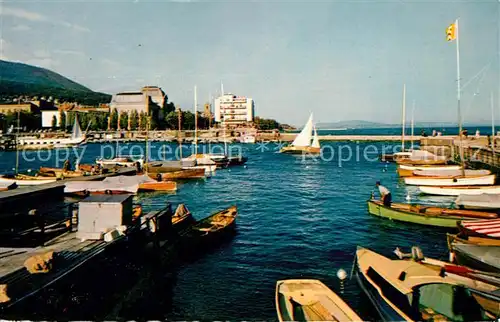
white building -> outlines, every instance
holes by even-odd
[[[254,102],[252,98],[242,97],[227,93],[215,99],[215,107],[214,114],[216,122],[222,122],[229,126],[237,126],[241,124],[245,124],[249,122],[253,122],[254,114]]]

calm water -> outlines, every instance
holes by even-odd
[[[447,259],[445,235],[443,230],[381,220],[367,214],[366,202],[374,188],[375,181],[380,180],[394,193],[393,200],[403,202],[409,192],[415,202],[419,199],[414,189],[407,190],[398,179],[394,165],[364,160],[362,153],[368,145],[351,143],[346,146],[362,152],[358,161],[355,156],[339,166],[338,153],[329,161],[318,161],[295,156],[276,154],[272,145],[270,150],[261,152],[258,145],[241,145],[249,159],[247,166],[218,170],[215,176],[207,180],[182,184],[175,195],[153,194],[140,195],[138,199],[146,209],[161,208],[166,202],[185,203],[198,219],[233,204],[239,206],[238,233],[232,241],[193,262],[182,264],[171,274],[146,264],[138,268],[143,276],[116,304],[114,309],[107,313],[107,318],[132,318],[136,317],[190,320],[196,319],[213,320],[275,320],[274,293],[276,280],[294,278],[312,278],[321,280],[334,290],[340,292],[341,286],[335,274],[340,267],[350,272],[356,246],[361,245],[389,255],[398,246],[408,250],[413,245],[420,245],[427,255]],[[343,297],[364,319],[375,319],[376,315],[355,282],[346,280]],[[0,154],[0,167],[6,170],[13,168],[16,154],[9,152]],[[91,162],[99,154],[101,146],[90,144],[86,148],[82,163]],[[21,162],[21,169],[35,169],[43,163],[52,167],[56,161],[53,155],[48,162]],[[449,199],[421,199],[426,203],[450,203]],[[337,153],[342,143],[327,144]]]

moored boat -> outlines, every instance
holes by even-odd
[[[434,207],[429,207],[418,205],[403,204],[397,203],[392,203],[390,207],[386,206],[379,200],[372,199],[368,201],[368,210],[370,214],[381,217],[393,220],[418,224],[440,227],[451,228],[455,228],[459,222],[465,219],[483,218],[496,218],[499,216],[494,213],[486,213],[482,212]]]
[[[460,194],[455,201],[456,205],[462,208],[471,209],[500,209],[500,194],[486,194],[474,195]]]
[[[191,251],[195,252],[201,248],[208,247],[224,239],[233,235],[236,227],[237,206],[232,206],[224,210],[215,213],[199,221],[181,234],[181,241],[184,246],[188,246]],[[191,254],[183,254],[187,256]]]
[[[497,274],[500,274],[500,246],[484,245],[463,244],[453,243],[451,245],[450,253],[453,253],[453,258],[458,264],[470,267],[481,271],[490,272]]]
[[[318,154],[321,152],[321,148],[318,137],[316,129],[313,124],[313,116],[311,112],[310,117],[302,130],[297,136],[291,144],[291,145],[284,147],[280,150],[280,153],[293,154]],[[314,137],[312,132],[314,131]]]
[[[480,185],[492,185],[495,183],[496,175],[485,175],[487,176],[471,177],[463,177],[459,176],[451,178],[452,177],[441,178],[443,177],[419,177],[415,176],[411,177],[404,177],[405,184],[409,185],[426,186],[457,186]]]
[[[41,167],[40,166],[39,173],[42,176],[50,177],[67,178],[71,178],[85,176],[86,172],[79,170],[65,170],[61,168]]]
[[[399,164],[398,167],[397,171],[399,176],[402,177],[413,176],[414,174],[413,172],[417,170],[460,170],[461,168],[460,166],[456,165],[411,165]]]
[[[418,188],[421,193],[425,194],[434,195],[448,196],[471,195],[480,195],[484,193],[491,194],[500,194],[500,186],[496,185],[495,186],[491,185],[485,186],[478,185],[476,186],[423,186],[419,186]]]
[[[467,236],[475,236],[489,238],[500,238],[500,219],[488,219],[490,220],[468,221],[463,221],[458,224],[458,227],[462,235]]]
[[[319,280],[305,279],[292,279],[288,280],[281,280],[276,283],[276,291],[275,302],[278,319],[280,322],[291,321],[363,321],[342,299]]]
[[[395,161],[399,164],[404,165],[446,165],[448,160],[444,159],[403,159],[401,160]]]
[[[411,261],[401,260],[392,260],[365,248],[358,247],[356,254],[356,276],[361,287],[376,309],[382,321],[422,321],[441,320],[468,321],[485,319],[486,313],[475,298],[471,295],[467,288],[448,276],[442,276],[438,270],[432,269]]]
[[[177,183],[173,181],[158,181],[153,179],[146,175],[136,175],[134,176],[118,176],[105,178],[102,183],[105,183],[128,186],[138,185],[138,190],[143,192],[148,191],[177,191]]]
[[[151,178],[156,179],[159,181],[179,180],[190,179],[198,179],[205,178],[205,168],[181,169],[175,169],[173,170],[169,169],[159,168],[154,170],[156,171],[147,173]]]
[[[458,170],[454,169],[424,169],[420,170],[416,170],[412,172],[414,176],[433,177],[439,177],[441,178],[462,176],[464,173],[466,177],[474,177],[490,175],[492,171],[488,170],[470,170],[468,169],[463,171],[459,169]]]
[[[103,167],[110,167],[114,166],[127,167],[137,167],[138,164],[142,167],[144,163],[144,159],[142,157],[138,157],[123,155],[124,156],[120,156],[109,159],[100,158],[96,159],[96,164],[97,164]]]
[[[56,179],[49,179],[44,177],[24,175],[20,174],[16,174],[18,175],[4,175],[0,176],[0,184],[8,184],[10,185],[15,184],[19,186],[26,186],[39,185],[56,182],[58,180]]]

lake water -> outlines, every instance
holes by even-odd
[[[449,198],[420,199],[415,190],[406,188],[398,179],[395,165],[376,161],[377,151],[387,144],[322,143],[331,154],[325,153],[324,160],[277,154],[277,145],[237,145],[249,159],[246,167],[235,167],[217,171],[216,175],[206,180],[181,184],[176,194],[147,194],[137,196],[146,209],[158,209],[168,202],[185,203],[197,219],[234,204],[238,206],[239,214],[237,220],[238,232],[233,240],[194,261],[169,269],[169,274],[146,263],[136,268],[143,276],[102,316],[109,319],[138,317],[183,320],[276,320],[274,297],[276,281],[281,279],[302,278],[319,279],[339,294],[366,320],[377,318],[372,307],[354,280],[345,282],[342,295],[340,282],[336,277],[337,270],[342,268],[350,273],[357,244],[390,256],[392,251],[399,246],[408,251],[410,246],[419,245],[427,255],[444,259],[448,257],[444,230],[388,221],[369,216],[366,201],[375,189],[374,183],[379,180],[391,190],[394,202],[404,202],[408,193],[414,201],[438,204],[449,204]],[[90,143],[85,148],[82,164],[92,162],[100,153],[102,146]],[[35,169],[41,165],[55,166],[56,156],[52,155],[48,161],[20,161],[21,169]],[[15,152],[1,152],[0,167],[6,172],[15,165]],[[36,156],[37,152],[28,152],[29,158]],[[353,156],[347,159],[349,149]],[[368,148],[367,159],[363,154]],[[159,151],[159,142],[154,147]]]

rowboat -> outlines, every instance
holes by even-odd
[[[115,183],[111,182],[97,181],[69,181],[65,183],[64,193],[68,195],[83,196],[91,195],[96,194],[107,194],[111,195],[120,194],[136,194],[139,189],[139,183],[125,184]]]
[[[319,280],[307,279],[291,279],[278,281],[276,285],[276,291],[275,302],[278,319],[280,322],[291,321],[363,321],[342,299]]]
[[[485,175],[487,176],[471,177],[464,177],[458,176],[453,178],[431,177],[416,177],[416,176],[404,178],[405,184],[409,185],[426,186],[458,186],[481,185],[494,185],[496,176],[494,175]]]
[[[280,151],[280,153],[293,154],[318,154],[321,152],[321,148],[319,140],[315,126],[313,124],[313,117],[312,112],[303,129],[296,137],[290,146],[283,147]],[[312,134],[314,130],[314,135]]]
[[[471,195],[480,195],[485,193],[490,194],[500,194],[500,186],[488,185],[490,186],[455,186],[457,187],[449,186],[419,186],[418,188],[421,193],[425,194],[434,195],[448,196]]]
[[[500,246],[483,245],[463,244],[453,243],[451,246],[450,253],[453,253],[454,260],[459,264],[487,272],[492,272],[500,275]]]
[[[108,177],[103,180],[103,183],[107,183],[127,186],[138,185],[138,190],[143,192],[148,191],[177,191],[177,183],[173,181],[158,181],[153,179],[146,175],[136,175],[134,176],[122,176]]]
[[[356,252],[356,267],[355,272],[358,282],[376,309],[383,321],[426,321],[437,320],[469,321],[484,320],[485,312],[476,299],[469,293],[465,287],[449,276],[442,276],[439,271],[411,261],[403,260],[392,260],[365,248],[359,247]]]
[[[184,247],[188,245],[191,252],[195,252],[203,248],[219,242],[225,238],[233,235],[236,227],[237,206],[231,206],[231,207],[213,214],[199,221],[181,234],[181,242]],[[191,255],[187,253],[183,255]]]
[[[469,195],[463,194],[465,195],[459,195],[455,201],[456,205],[462,208],[471,209],[500,209],[500,194],[487,194],[473,195]]]
[[[48,179],[43,177],[23,175],[21,174],[17,174],[19,175],[4,175],[0,176],[0,184],[10,184],[8,185],[16,184],[19,186],[26,186],[39,185],[56,182],[58,180],[56,179]]]
[[[424,169],[422,170],[417,170],[413,171],[413,176],[436,177],[444,178],[449,177],[454,177],[461,176],[464,172],[466,177],[474,177],[490,175],[492,171],[488,170],[463,170],[458,169],[458,170],[454,169],[450,170],[451,169]]]
[[[390,207],[386,206],[379,200],[372,199],[368,201],[368,209],[369,213],[376,216],[393,220],[412,223],[439,227],[456,228],[458,223],[465,219],[478,218],[496,218],[499,216],[494,213],[487,213],[476,211],[463,210],[434,207],[428,207],[419,205],[415,205],[396,203],[392,203]]]
[[[67,178],[80,177],[85,175],[87,174],[83,171],[76,170],[76,171],[69,170],[65,170],[61,168],[40,167],[39,171],[38,171],[41,176],[50,177]]]
[[[114,158],[108,159],[100,158],[96,159],[96,164],[97,164],[103,167],[117,166],[124,167],[136,167],[138,163],[141,167],[142,167],[144,163],[144,159],[141,157],[138,158],[133,156],[128,156],[122,155],[124,156],[119,156]]]
[[[483,245],[500,246],[500,239],[491,238],[476,236],[469,236],[460,232],[457,234],[453,234],[447,233],[447,239],[448,247],[451,248],[451,244],[454,243],[468,244],[479,245]]]
[[[446,170],[444,171],[453,170],[459,170],[462,168],[458,165],[434,165],[436,166],[430,165],[409,165],[401,164],[399,165],[398,166],[398,174],[400,177],[413,176],[413,172],[417,170]]]
[[[500,275],[495,275],[472,269],[465,266],[458,265],[434,259],[425,257],[418,247],[412,247],[412,254],[404,254],[398,248],[393,252],[401,259],[412,260],[426,267],[439,271],[441,275],[454,279],[457,283],[466,287],[471,291],[473,296],[484,310],[486,311],[494,318],[500,315]],[[415,258],[414,254],[418,254],[422,257]]]
[[[396,161],[396,162],[401,165],[444,165],[448,164],[446,159],[403,159]]]
[[[173,216],[172,217],[172,225],[174,228],[174,230],[179,231],[183,230],[193,223],[195,223],[195,220],[191,213],[188,209],[184,204],[179,204]]]
[[[148,174],[151,178],[163,181],[175,180],[192,179],[196,179],[205,178],[205,168],[196,169],[198,168],[192,169],[177,169],[170,171],[172,169],[166,169],[165,168],[166,172],[162,172],[162,168],[155,169],[155,172],[148,172]]]

